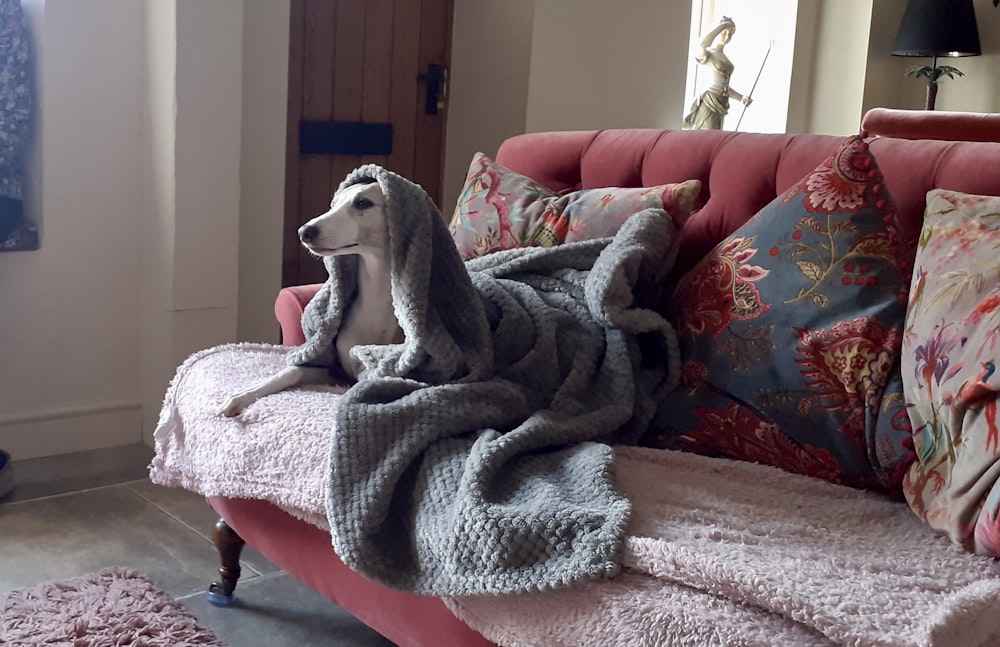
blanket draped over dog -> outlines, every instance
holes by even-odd
[[[661,278],[677,253],[674,225],[663,211],[649,210],[630,217],[615,238],[502,252],[463,264],[437,209],[419,186],[371,164],[350,173],[339,189],[364,181],[378,181],[385,195],[391,253],[393,306],[406,340],[398,345],[356,347],[353,353],[363,366],[359,380],[339,402],[330,450],[330,476],[326,504],[334,547],[346,565],[388,586],[425,594],[460,595],[543,590],[590,578],[618,573],[630,504],[615,486],[609,442],[635,442],[646,428],[659,398],[676,386],[679,372],[676,336],[666,319],[642,306],[638,295]],[[319,365],[336,362],[332,346],[344,311],[356,294],[357,256],[325,258],[330,278],[302,315],[306,343],[289,353],[289,363]]]

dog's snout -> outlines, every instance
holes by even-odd
[[[298,234],[302,242],[310,242],[316,239],[319,234],[319,230],[316,226],[307,224],[299,228]]]

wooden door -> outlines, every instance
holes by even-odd
[[[288,120],[282,286],[325,281],[327,275],[321,262],[307,254],[298,241],[297,228],[327,208],[333,191],[349,172],[363,163],[377,163],[423,186],[439,206],[441,198],[446,114],[443,91],[437,103],[428,94],[436,85],[445,91],[446,83],[437,83],[438,71],[446,77],[450,55],[453,0],[291,0]]]

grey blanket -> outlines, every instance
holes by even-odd
[[[352,569],[389,586],[418,593],[450,596],[542,590],[617,573],[631,504],[616,489],[609,443],[635,442],[648,426],[658,400],[677,385],[679,366],[676,338],[667,320],[642,305],[641,295],[668,270],[676,253],[675,227],[664,211],[649,210],[630,217],[615,238],[498,253],[463,264],[438,211],[420,187],[379,167],[365,165],[348,176],[341,188],[369,178],[378,181],[386,195],[393,263],[392,286],[394,307],[406,340],[400,345],[356,347],[354,353],[365,367],[357,383],[341,399],[332,436],[327,510],[335,551]],[[331,347],[343,310],[353,299],[356,262],[350,256],[326,260],[330,278],[302,316],[307,343],[291,352],[288,360],[297,364],[335,362]]]

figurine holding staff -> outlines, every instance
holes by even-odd
[[[729,17],[725,16],[701,39],[699,52],[695,59],[699,64],[710,66],[713,74],[711,85],[695,99],[688,115],[684,116],[683,129],[721,129],[723,121],[729,110],[729,99],[736,99],[748,107],[753,100],[728,86],[734,67],[724,51],[725,46],[732,38],[736,30],[735,22]]]

